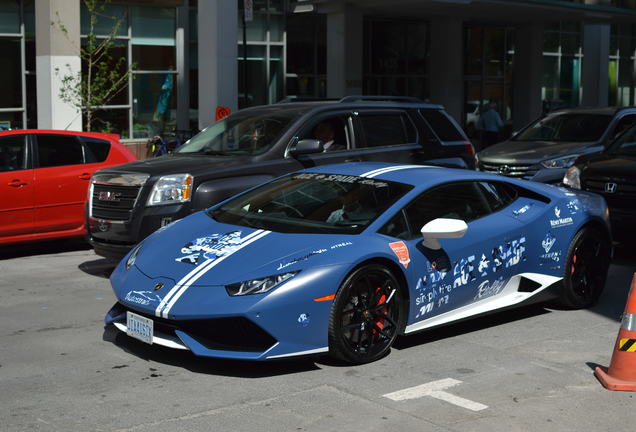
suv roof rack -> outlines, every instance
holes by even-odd
[[[340,103],[346,103],[362,101],[376,101],[399,102],[421,103],[425,102],[416,97],[400,96],[383,96],[375,95],[371,96],[367,95],[360,95],[356,96],[346,96],[339,100]]]

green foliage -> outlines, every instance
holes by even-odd
[[[93,131],[96,121],[103,124],[109,122],[102,122],[95,118],[95,112],[127,88],[133,65],[129,68],[126,57],[114,58],[111,52],[118,44],[116,36],[126,17],[118,17],[110,16],[105,13],[105,7],[109,0],[82,0],[88,13],[89,21],[89,29],[79,48],[82,69],[79,73],[72,71],[70,65],[66,65],[67,71],[54,70],[61,80],[61,86],[59,96],[61,100],[73,106],[80,112],[84,114],[85,119],[84,130]],[[110,20],[113,24],[110,33],[97,35],[95,30],[100,19]],[[67,36],[68,32],[58,14],[56,26]],[[105,126],[110,130],[110,125]]]

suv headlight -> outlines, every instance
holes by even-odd
[[[192,193],[193,177],[189,174],[174,174],[160,177],[154,185],[149,196],[147,204],[149,206],[178,203],[190,201]]]
[[[571,166],[566,172],[563,179],[563,182],[565,185],[575,189],[581,189],[580,176],[580,169],[576,166]]]
[[[241,296],[245,295],[265,293],[273,289],[291,278],[298,273],[297,271],[295,272],[290,272],[242,282],[228,285],[225,287],[227,292],[231,296]]]
[[[541,164],[543,167],[552,169],[553,168],[568,168],[572,166],[579,155],[572,155],[543,161]]]

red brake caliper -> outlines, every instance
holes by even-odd
[[[575,270],[575,266],[577,259],[577,255],[574,255],[573,258],[571,268],[571,274],[574,274]]]
[[[384,321],[386,321],[382,318],[376,318],[375,320],[375,324],[378,328],[383,329],[384,327]],[[376,307],[380,305],[385,304],[387,298],[385,294],[382,294],[382,295],[376,304]],[[386,315],[388,312],[386,307],[379,310],[379,314]],[[371,331],[375,336],[378,332],[375,328]],[[380,287],[376,288],[376,293],[380,291]]]

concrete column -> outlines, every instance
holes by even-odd
[[[608,77],[609,57],[610,35],[610,24],[584,24],[583,45],[582,78],[582,106],[606,106],[608,103]]]
[[[462,120],[464,99],[463,64],[464,53],[463,38],[463,23],[461,19],[453,18],[434,18],[431,22],[430,99],[432,103],[444,105],[448,113],[461,124]]]
[[[64,129],[82,131],[82,119],[81,112],[76,108],[61,101],[59,97],[62,77],[67,76],[75,76],[81,72],[81,63],[79,55],[80,39],[80,0],[36,0],[35,5],[36,37],[36,65],[38,128],[45,129]]]
[[[517,27],[515,33],[515,50],[513,68],[513,130],[518,130],[542,114],[542,104],[541,95],[543,75],[543,57],[544,29],[543,25],[533,24],[526,24]]]
[[[198,0],[198,35],[199,93],[199,128],[202,129],[214,123],[216,106],[222,106],[229,107],[234,113],[238,105],[238,41],[238,2],[234,0]]]
[[[340,4],[327,11],[327,97],[339,98],[349,95],[362,95],[363,21],[362,12],[353,6],[346,4]]]
[[[189,113],[190,105],[190,94],[189,45],[189,0],[184,0],[182,5],[177,10],[176,46],[177,82],[177,129],[184,130],[190,130],[190,125]]]

